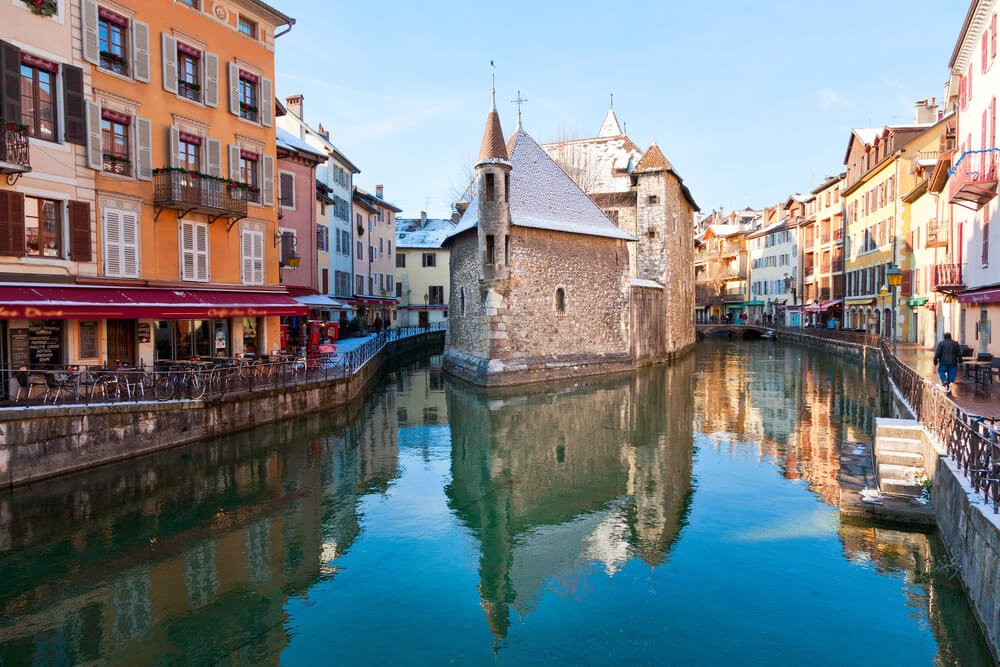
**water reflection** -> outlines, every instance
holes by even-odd
[[[689,401],[695,360],[690,356],[676,365],[646,369],[634,375],[593,384],[583,383],[529,393],[483,393],[454,384],[447,395],[452,432],[452,481],[446,489],[449,505],[480,542],[479,593],[491,629],[498,641],[507,636],[512,608],[521,616],[531,611],[547,582],[557,577],[565,593],[574,594],[574,572],[587,562],[598,561],[609,577],[635,556],[652,565],[661,565],[684,524],[691,496],[693,404]]]
[[[933,536],[850,525],[837,521],[837,442],[866,439],[880,413],[878,372],[831,356],[765,344],[744,347],[723,343],[701,347],[698,357],[609,379],[520,391],[484,393],[446,380],[436,360],[399,369],[361,407],[309,417],[0,495],[0,664],[255,664],[348,662],[481,663],[499,656],[514,663],[657,661],[667,654],[680,663],[797,662],[849,640],[861,655],[956,664],[988,664],[988,653],[940,544]],[[782,627],[780,640],[763,640]]]

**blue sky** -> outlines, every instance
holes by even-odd
[[[362,170],[356,182],[367,190],[382,182],[386,198],[414,217],[424,208],[434,217],[445,216],[476,155],[489,104],[490,59],[497,64],[497,100],[505,133],[516,126],[515,92],[525,96],[524,127],[537,141],[596,134],[613,91],[616,110],[632,139],[644,148],[655,139],[689,186],[702,209],[760,207],[815,187],[825,175],[840,172],[850,128],[911,121],[915,100],[942,95],[949,58],[969,4],[963,0],[844,0],[838,4],[782,0],[695,2],[470,2],[318,2],[314,0],[271,0],[298,23],[277,45],[277,95],[304,94],[306,122],[325,124],[335,142]]]

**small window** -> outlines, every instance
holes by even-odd
[[[101,67],[121,75],[128,75],[127,41],[128,19],[117,14],[101,8],[98,23],[98,37]]]
[[[24,197],[25,254],[29,256],[62,257],[62,223],[61,216],[62,204],[54,200]]]
[[[395,282],[395,294],[397,298],[401,298],[403,295],[403,282]]]
[[[510,181],[509,174],[505,174],[504,179],[504,200],[509,202],[509,195]]]
[[[238,20],[238,26],[239,32],[249,37],[256,39],[257,37],[257,23],[243,16],[240,16]]]
[[[179,0],[179,2],[195,9],[200,9],[200,0]]]
[[[557,313],[565,313],[565,294],[564,289],[560,287],[556,289],[555,294],[555,308]]]
[[[104,110],[102,114],[101,126],[102,130],[103,162],[103,171],[114,174],[127,176],[131,174],[131,166],[129,144],[129,118],[117,113]]]
[[[485,260],[486,264],[491,265],[495,264],[495,239],[494,235],[488,234],[486,236],[486,253]]]
[[[185,99],[197,102],[202,100],[200,75],[201,71],[201,51],[178,42],[177,64],[178,68],[178,94]]]
[[[294,174],[282,171],[279,175],[279,201],[280,205],[286,208],[295,209],[295,179]]]
[[[435,253],[423,253],[422,258],[422,267],[436,267],[436,257]]]
[[[465,297],[464,286],[460,290],[460,314],[464,317],[466,313],[465,301]]]
[[[428,301],[429,305],[444,305],[444,286],[429,286],[428,293],[429,300]]]
[[[657,204],[658,202],[658,197],[655,195],[652,195],[648,196],[648,203],[651,204]]]
[[[505,266],[510,266],[510,239],[509,235],[504,235],[504,262]]]
[[[495,178],[493,173],[487,173],[485,183],[486,190],[485,197],[487,201],[495,201]]]
[[[258,118],[258,88],[257,77],[244,72],[241,69],[239,83],[239,96],[240,116],[245,119],[250,121],[257,122]]]
[[[396,258],[395,266],[398,268],[405,268],[406,264],[406,255],[401,253],[397,253]]]

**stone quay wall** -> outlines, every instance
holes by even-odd
[[[444,331],[435,331],[390,342],[352,376],[336,380],[310,382],[257,392],[236,394],[219,401],[196,400],[124,403],[82,406],[46,406],[0,410],[0,490],[229,433],[346,405],[358,398],[383,373],[390,362],[405,355],[429,349],[439,351],[443,348]]]

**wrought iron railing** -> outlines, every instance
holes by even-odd
[[[963,268],[963,264],[938,264],[933,266],[933,271],[931,275],[932,289],[936,289],[939,287],[955,287],[964,285]]]
[[[252,192],[245,188],[216,178],[183,171],[163,170],[154,170],[154,205],[163,207],[180,208],[244,217],[247,212],[247,202]]]
[[[29,132],[27,127],[18,123],[10,122],[0,119],[0,132],[2,132],[2,141],[0,141],[0,162],[23,166],[30,167]]]
[[[971,187],[979,191],[984,186],[991,184],[995,187],[998,178],[997,167],[1000,156],[1000,149],[992,148],[988,149],[965,151],[949,172],[949,190],[950,200],[956,199],[967,188]],[[996,193],[988,194],[983,190],[982,194],[985,199]]]
[[[6,379],[10,387],[4,387],[6,398],[1,401],[6,407],[18,409],[26,405],[55,405],[177,400],[221,401],[235,398],[241,394],[291,387],[296,385],[345,379],[356,374],[385,351],[387,346],[401,340],[431,339],[445,331],[442,325],[410,327],[384,330],[357,348],[344,353],[289,357],[279,355],[232,359],[206,359],[187,361],[162,361],[149,366],[127,367],[66,366],[20,368],[0,368],[0,378]]]

